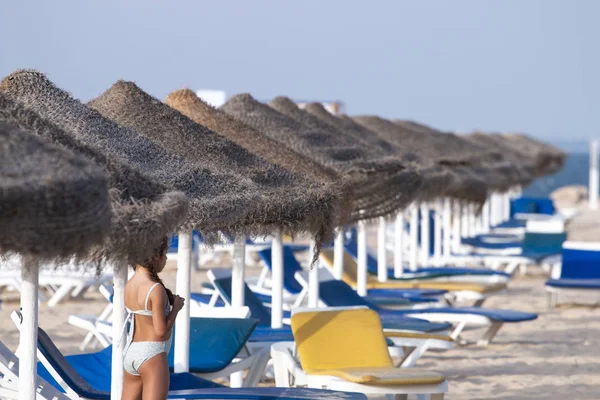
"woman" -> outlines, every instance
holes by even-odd
[[[166,399],[169,387],[169,370],[167,355],[171,347],[172,332],[176,317],[184,304],[184,298],[174,295],[164,285],[158,275],[164,268],[166,264],[166,255],[168,248],[168,238],[164,237],[160,246],[150,258],[141,265],[134,266],[135,273],[125,286],[125,304],[127,312],[127,322],[131,322],[124,351],[124,380],[122,400],[155,399]]]

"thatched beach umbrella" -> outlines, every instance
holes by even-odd
[[[263,232],[265,227],[272,228],[272,221],[268,220],[265,211],[266,200],[253,182],[243,176],[236,176],[202,167],[171,153],[134,131],[119,125],[73,98],[66,92],[53,85],[43,74],[33,71],[17,71],[0,81],[0,91],[38,113],[59,127],[72,133],[77,139],[95,148],[110,157],[122,160],[141,172],[168,186],[183,191],[190,199],[189,214],[184,226],[189,235],[180,239],[178,263],[178,286],[189,287],[191,267],[191,228],[199,228],[205,240],[217,240],[217,231],[234,234],[243,233]],[[115,277],[115,292],[113,322],[113,330],[118,338],[124,316],[123,289],[126,276]],[[113,392],[120,393],[122,370],[121,348],[116,345],[113,349]],[[189,326],[189,301],[184,310],[178,315],[178,320]],[[176,356],[188,354],[185,341],[177,340]],[[182,325],[177,334],[189,336],[189,329]],[[189,297],[189,290],[179,293],[185,297]],[[185,366],[185,360],[176,366]]]
[[[489,149],[485,149],[455,135],[450,133],[444,133],[432,131],[427,132],[421,127],[421,131],[409,129],[397,123],[375,116],[357,116],[352,118],[362,125],[376,132],[390,141],[399,141],[408,147],[420,152],[425,156],[436,160],[437,164],[452,166],[457,168],[464,167],[484,179],[486,183],[492,190],[505,191],[519,183],[519,176],[514,167],[504,161],[501,154]]]
[[[96,148],[78,140],[73,132],[65,131],[0,93],[0,121],[4,121],[36,134],[57,145],[65,148],[92,161],[107,173],[112,212],[112,220],[111,233],[102,247],[94,252],[95,259],[99,256],[110,261],[126,261],[130,265],[143,262],[148,255],[158,246],[164,236],[172,234],[183,222],[186,216],[188,201],[183,193],[173,191],[129,166],[121,159],[109,157]]]
[[[342,139],[309,128],[266,105],[255,100],[248,94],[240,94],[229,99],[221,108],[226,113],[262,132],[282,144],[289,147],[321,164],[336,171],[341,179],[347,179],[348,190],[352,190],[351,197],[353,203],[351,220],[355,221],[385,215],[409,203],[421,184],[421,179],[414,171],[396,160],[372,160],[365,151],[357,146],[345,144]],[[382,187],[381,181],[389,182],[387,190]],[[390,191],[388,187],[393,187],[395,191]]]
[[[462,137],[481,146],[495,149],[496,151],[501,152],[505,159],[514,164],[519,166],[528,174],[533,178],[542,175],[543,171],[534,158],[524,150],[515,145],[501,135],[499,134],[489,134],[481,132],[474,132],[470,134]]]
[[[264,231],[262,221],[266,220],[265,215],[258,215],[249,209],[257,204],[262,205],[265,201],[253,183],[245,176],[234,176],[190,163],[183,158],[173,154],[133,130],[123,127],[72,97],[69,93],[57,87],[39,72],[27,70],[19,70],[4,78],[0,83],[0,92],[29,108],[86,144],[97,149],[112,159],[119,159],[144,174],[167,186],[181,191],[189,197],[190,205],[185,227],[199,229],[206,240],[217,240],[217,236],[210,233],[220,231],[233,234],[240,232],[248,233]],[[246,218],[250,215],[254,216],[250,219]]]
[[[254,183],[263,196],[262,225],[269,229],[268,223],[273,228],[258,233],[268,233],[277,232],[275,241],[278,242],[280,233],[294,234],[304,232],[309,233],[314,239],[313,263],[317,261],[321,245],[333,237],[333,225],[338,201],[335,187],[329,183],[316,181],[293,173],[276,164],[270,163],[230,140],[193,121],[178,111],[159,101],[143,91],[133,83],[120,81],[88,104],[107,117],[146,136],[154,142],[196,164],[221,171],[227,171],[233,175],[246,176]],[[279,296],[274,296],[272,325],[278,328],[281,324],[282,306],[279,301]],[[239,297],[235,291],[234,299],[242,305],[243,291],[240,286]],[[242,265],[235,268],[234,272],[244,270]],[[283,266],[274,268],[283,272]],[[279,287],[275,287],[274,293],[279,291]]]
[[[19,399],[35,399],[37,386],[36,367],[38,312],[38,262],[46,260],[63,259],[72,255],[85,255],[90,248],[101,244],[109,231],[111,214],[106,175],[99,168],[83,158],[49,143],[44,140],[4,122],[0,122],[0,226],[0,253],[16,252],[23,256],[21,296],[21,309],[25,315],[20,332]]]
[[[304,107],[306,111],[328,124],[349,135],[380,150],[383,155],[393,156],[401,151],[404,159],[420,165],[419,172],[423,178],[423,184],[416,200],[425,202],[441,197],[449,197],[467,201],[478,202],[484,201],[487,196],[487,187],[484,181],[463,173],[459,170],[455,172],[446,166],[437,164],[430,158],[421,155],[414,151],[414,147],[409,150],[403,147],[401,142],[397,141],[393,143],[380,137],[377,133],[359,124],[346,115],[335,116],[330,113],[319,103],[311,103]]]
[[[310,158],[285,146],[272,139],[256,129],[233,118],[224,112],[206,103],[190,89],[182,89],[171,92],[165,99],[165,103],[194,121],[223,136],[270,162],[280,165],[288,170],[298,174],[305,175],[310,178],[324,183],[335,183],[338,179],[337,173],[332,169],[321,165],[315,162]]]
[[[513,146],[527,153],[531,157],[535,159],[544,175],[556,173],[563,167],[567,157],[566,153],[556,147],[530,137],[530,136],[523,134],[503,134],[502,136],[506,139],[508,144]]]
[[[121,331],[121,322],[124,318],[124,304],[122,296],[127,275],[127,266],[142,262],[156,249],[164,236],[172,233],[186,220],[188,201],[183,193],[174,191],[146,176],[130,166],[118,157],[109,156],[101,150],[78,139],[77,133],[71,130],[64,131],[41,117],[36,113],[15,102],[0,93],[0,121],[6,121],[45,138],[55,144],[68,149],[92,161],[107,172],[112,211],[112,228],[109,236],[101,248],[94,252],[94,259],[100,257],[110,261],[113,267],[113,279],[115,287],[113,322],[114,337],[118,337]],[[122,359],[117,345],[113,347],[113,373],[117,376],[122,373]],[[120,380],[114,379],[113,393],[120,393]]]
[[[246,177],[254,184],[261,197],[255,205],[256,214],[249,214],[247,218],[255,220],[261,225],[262,235],[277,230],[291,234],[306,232],[317,238],[317,246],[321,245],[323,241],[331,238],[334,214],[337,201],[335,191],[327,184],[311,181],[300,175],[296,175],[278,165],[268,162],[226,138],[193,121],[179,112],[149,95],[131,82],[119,81],[108,90],[87,104],[106,117],[145,136],[158,145],[194,164],[210,170],[226,172],[232,176]]]
[[[354,204],[350,221],[358,221],[370,218],[385,216],[398,209],[403,208],[414,199],[423,181],[412,168],[396,157],[386,157],[369,151],[368,147],[344,134],[322,126],[306,124],[305,117],[312,118],[311,115],[301,110],[290,100],[280,98],[270,103],[270,107],[255,100],[247,93],[232,98],[220,108],[227,113],[285,145],[323,165],[333,169],[346,181],[347,192]],[[343,234],[339,231],[335,246],[336,274],[339,278],[342,274],[343,244]],[[362,295],[366,294],[366,262],[360,262],[360,273],[358,291]],[[359,237],[364,240],[364,223],[359,223]],[[361,251],[360,260],[366,261],[366,251]]]

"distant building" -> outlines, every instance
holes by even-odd
[[[227,98],[225,91],[219,90],[197,90],[196,92],[197,96],[206,102],[214,107],[219,107],[225,103]]]

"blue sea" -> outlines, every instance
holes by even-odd
[[[530,197],[547,197],[551,192],[560,187],[568,185],[583,185],[587,187],[589,183],[589,153],[578,152],[576,153],[569,153],[569,156],[562,170],[555,174],[541,178],[535,181],[529,186],[523,190],[523,195]]]

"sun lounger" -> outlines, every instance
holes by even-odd
[[[494,309],[489,309],[478,307],[439,307],[395,309],[386,309],[373,304],[359,295],[343,281],[338,281],[329,276],[320,275],[319,292],[321,302],[327,306],[334,307],[362,306],[374,310],[380,315],[383,325],[387,327],[399,318],[411,317],[436,322],[443,322],[452,323],[455,327],[450,336],[457,340],[464,329],[480,327],[487,327],[487,330],[477,344],[486,345],[491,342],[503,324],[529,321],[537,318],[536,314],[508,310]],[[299,273],[298,280],[307,286],[308,279],[307,272]]]
[[[560,265],[560,269],[555,272],[553,278],[548,280],[545,285],[546,290],[548,294],[548,304],[550,308],[555,307],[557,303],[559,294],[578,293],[600,293],[600,244],[596,242],[565,242],[563,246],[562,261]]]
[[[434,280],[484,283],[506,282],[510,279],[509,275],[495,270],[484,268],[444,267],[421,267],[414,271],[405,271],[401,278],[394,277],[394,268],[388,268],[388,279],[399,281],[428,280]],[[356,260],[358,257],[358,243],[353,235],[344,242],[344,250]],[[376,277],[378,272],[377,259],[367,250],[367,266],[368,272]]]
[[[439,373],[422,369],[404,368],[395,368],[387,351],[385,338],[379,318],[374,311],[366,309],[337,311],[297,311],[292,317],[292,327],[297,347],[292,343],[278,343],[272,347],[277,386],[299,386],[337,388],[365,393],[369,395],[400,395],[415,394],[440,399],[447,390],[448,386],[445,377]]]
[[[112,357],[110,347],[99,352],[88,354],[82,354],[64,357],[61,353],[43,330],[39,328],[38,337],[38,354],[40,361],[38,368],[38,374],[57,389],[66,392],[69,397],[74,398],[105,400],[110,399],[111,369]],[[266,399],[365,399],[363,395],[319,390],[296,391],[292,390],[278,390],[274,388],[253,388],[231,389],[189,373],[172,373],[170,377],[170,384],[169,399]],[[13,313],[13,320],[20,318]]]
[[[400,329],[424,332],[436,332],[445,331],[449,328],[449,324],[437,324],[412,318],[408,318],[402,317],[390,322],[386,327],[392,329]],[[271,316],[270,310],[261,303],[254,295],[247,285],[245,285],[245,305],[249,307],[252,318],[259,319],[259,327],[261,327],[263,332],[270,330]],[[230,305],[231,293],[231,275],[230,271],[220,270],[217,271],[209,270],[207,275],[225,301]],[[290,313],[286,312],[284,315],[285,322],[289,322]],[[251,336],[249,340],[252,342],[255,338]],[[284,327],[285,330],[290,330]]]
[[[442,282],[433,280],[421,281],[396,281],[378,282],[374,277],[369,275],[367,283],[367,290],[375,289],[380,291],[380,295],[384,290],[413,289],[425,289],[444,290],[448,291],[445,298],[450,302],[455,302],[474,301],[474,306],[480,306],[489,295],[498,293],[506,289],[506,283],[484,284],[457,282]],[[343,262],[344,266],[343,281],[355,289],[357,285],[357,265],[355,259],[345,251]],[[333,251],[328,249],[321,252],[320,258],[323,265],[333,271]]]
[[[413,302],[433,302],[437,301],[439,297],[444,295],[446,292],[442,290],[422,289],[408,289],[404,290],[398,290],[393,293],[379,293],[376,291],[370,291],[365,298],[376,304],[395,304],[402,303],[406,304],[406,300]],[[296,279],[296,273],[304,271],[291,249],[284,247],[283,252],[284,278],[283,276],[284,289],[290,294],[297,297],[292,307],[302,305],[307,295],[302,286]],[[272,270],[271,253],[270,249],[265,249],[258,252],[263,261],[267,270]],[[266,300],[260,299],[264,303]]]

